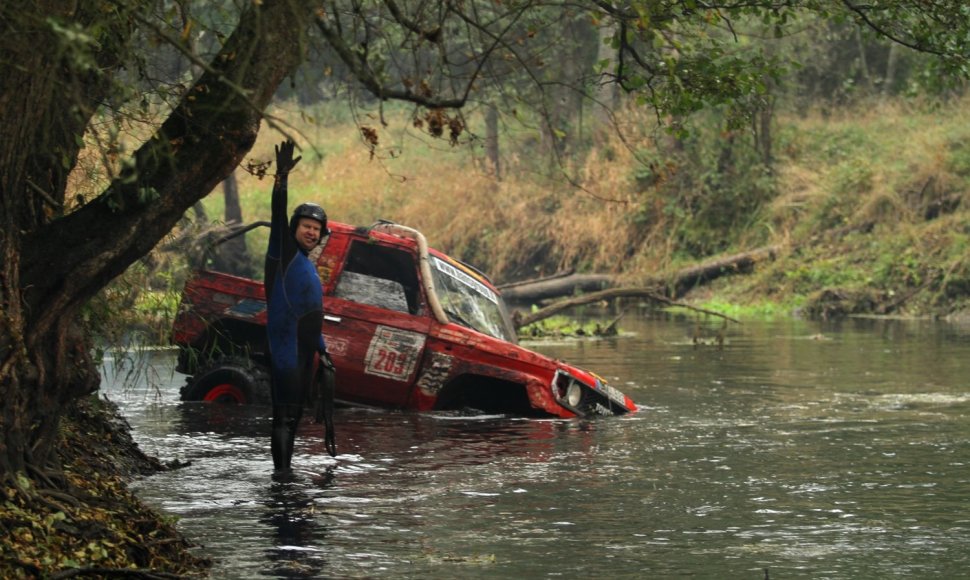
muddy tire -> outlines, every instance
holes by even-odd
[[[180,390],[180,398],[184,401],[202,401],[226,404],[268,404],[270,400],[268,372],[246,359],[223,359],[207,365],[187,380],[187,384]]]

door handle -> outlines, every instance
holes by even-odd
[[[325,321],[330,322],[335,324],[339,324],[342,320],[342,318],[340,317],[329,315],[324,315],[323,317]]]

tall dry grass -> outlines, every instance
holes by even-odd
[[[471,117],[469,130],[458,147],[413,128],[408,112],[385,112],[386,127],[375,116],[338,119],[323,112],[306,113],[290,105],[273,112],[291,125],[305,158],[290,177],[291,205],[311,199],[324,205],[332,219],[364,226],[383,218],[420,228],[434,246],[488,271],[500,282],[570,269],[621,274],[632,283],[678,264],[677,228],[690,227],[690,215],[675,216],[670,210],[685,198],[703,205],[703,195],[689,158],[670,161],[661,153],[664,134],[655,130],[655,119],[644,110],[625,111],[619,118],[622,135],[604,130],[580,160],[548,172],[537,151],[516,144],[530,142],[507,134],[503,143],[505,177],[498,181],[484,159],[480,125]],[[881,224],[917,223],[922,220],[928,203],[961,194],[970,178],[970,151],[963,144],[970,141],[970,108],[963,102],[940,105],[897,101],[823,114],[801,112],[778,116],[774,196],[735,233],[732,252],[761,243],[801,243],[827,229],[848,228],[869,222]],[[271,181],[238,172],[246,219],[268,219]],[[283,134],[265,126],[250,158],[268,162]],[[361,136],[359,124],[376,130],[379,142],[373,149]],[[207,201],[211,215],[221,215],[221,200],[218,192]],[[651,162],[654,180],[636,179]]]
[[[302,125],[295,135],[305,157],[290,176],[290,206],[309,199],[325,206],[330,219],[364,226],[383,218],[423,230],[432,245],[488,271],[499,281],[565,269],[623,272],[631,256],[641,256],[643,241],[630,217],[639,197],[629,167],[636,162],[631,149],[615,137],[604,138],[601,149],[592,150],[581,167],[568,169],[579,187],[565,176],[566,169],[549,177],[534,171],[535,159],[505,143],[507,177],[498,180],[484,159],[480,139],[471,138],[454,148],[444,140],[432,138],[413,127],[407,114],[385,115],[389,126],[367,123],[378,132],[379,144],[373,151],[353,122],[325,128]],[[238,170],[237,174],[246,220],[267,219],[272,181]],[[264,127],[248,161],[257,164],[273,160],[273,146],[284,138],[281,132]],[[217,190],[205,201],[211,215],[222,215],[221,192]],[[278,117],[293,118],[293,111],[275,111]]]

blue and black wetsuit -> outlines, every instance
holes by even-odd
[[[272,195],[272,223],[265,263],[264,285],[267,302],[267,332],[271,361],[271,385],[273,412],[271,447],[276,471],[289,471],[297,426],[300,420],[307,392],[313,378],[316,353],[326,350],[321,330],[322,322],[322,288],[317,272],[304,250],[298,245],[287,219],[287,174],[276,175]]]

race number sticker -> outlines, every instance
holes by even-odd
[[[364,369],[365,373],[401,381],[406,380],[414,371],[419,356],[424,347],[425,335],[384,326],[378,326],[368,348],[365,360]]]
[[[346,356],[350,341],[344,338],[339,338],[324,334],[327,351],[330,355],[339,356]]]

